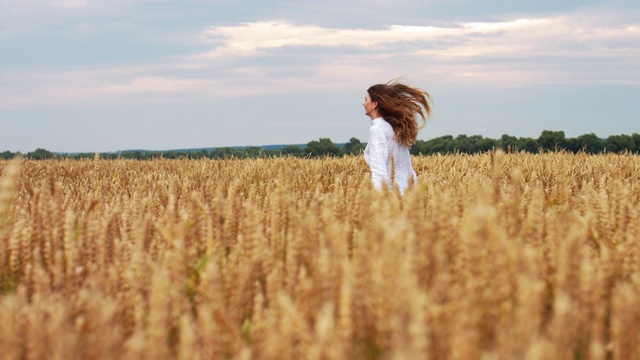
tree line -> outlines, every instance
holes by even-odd
[[[426,155],[460,153],[473,154],[482,153],[496,149],[501,149],[507,152],[523,152],[535,153],[560,150],[575,153],[581,152],[595,154],[604,152],[615,153],[627,152],[632,153],[640,153],[640,134],[624,135],[612,135],[606,138],[600,138],[593,133],[583,135],[573,138],[567,138],[563,131],[544,130],[537,139],[504,135],[499,140],[476,135],[443,136],[427,140],[417,140],[410,150],[412,155]],[[245,147],[225,147],[186,151],[173,150],[165,151],[154,151],[134,150],[106,153],[59,154],[40,148],[26,154],[7,151],[0,153],[0,159],[11,159],[18,155],[35,160],[58,158],[86,159],[98,156],[104,159],[136,159],[143,160],[160,158],[171,159],[183,158],[198,159],[206,158],[215,159],[273,157],[281,156],[310,157],[357,155],[364,151],[366,144],[355,138],[351,138],[348,143],[340,144],[333,143],[328,137],[311,141],[304,146],[290,145],[277,148]]]

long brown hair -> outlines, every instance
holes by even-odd
[[[396,140],[401,143],[409,147],[416,141],[418,131],[425,126],[427,120],[431,115],[433,102],[431,96],[425,90],[408,86],[396,80],[392,80],[386,84],[377,84],[370,87],[367,91],[371,100],[377,102],[380,113],[385,120],[391,125],[394,130]],[[415,115],[421,116],[422,122],[419,125]]]

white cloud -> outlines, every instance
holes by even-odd
[[[218,41],[223,41],[223,50],[236,54],[249,55],[259,50],[302,46],[350,46],[366,48],[373,48],[386,45],[419,41],[433,41],[446,37],[458,38],[475,35],[497,33],[503,31],[546,26],[550,20],[542,19],[518,19],[514,21],[486,23],[468,23],[453,27],[392,25],[381,29],[349,29],[327,28],[304,25],[296,25],[282,21],[255,22],[234,26],[211,27],[204,31],[203,37]]]
[[[580,13],[542,18],[522,18],[492,22],[471,22],[440,26],[391,25],[375,29],[331,28],[312,25],[299,25],[282,21],[266,21],[243,23],[238,25],[209,27],[194,36],[212,45],[211,51],[171,58],[159,59],[155,62],[130,66],[101,67],[87,70],[63,69],[47,71],[16,73],[0,78],[5,85],[0,87],[4,107],[27,106],[32,103],[124,100],[138,97],[150,101],[187,98],[236,97],[261,94],[360,89],[370,83],[401,77],[445,84],[453,83],[475,86],[510,87],[544,83],[614,83],[640,84],[640,71],[636,65],[640,54],[640,24],[631,14],[599,16]]]
[[[154,76],[149,76],[145,77],[138,77],[124,83],[118,84],[107,84],[94,88],[94,92],[109,94],[145,93],[160,93],[164,92],[173,93],[190,92],[202,88],[203,85],[207,85],[209,82],[205,80],[195,79],[188,79],[176,77]]]
[[[69,8],[74,7],[83,7],[87,5],[87,1],[85,0],[66,0],[64,1],[57,1],[53,2],[53,5],[56,6]]]
[[[505,21],[460,23],[449,26],[420,26],[394,25],[376,29],[350,29],[328,28],[277,21],[247,23],[234,26],[209,27],[202,36],[217,44],[212,51],[194,57],[195,63],[205,67],[207,63],[243,59],[280,56],[289,62],[303,58],[308,50],[312,50],[317,61],[311,65],[316,75],[330,81],[347,78],[355,79],[374,73],[379,75],[399,72],[454,82],[485,83],[494,86],[509,86],[539,83],[579,83],[583,82],[640,83],[640,77],[635,63],[640,53],[640,25],[628,20],[628,14],[624,15],[626,21],[616,20],[616,16],[578,14],[540,18],[523,18]],[[615,67],[602,65],[616,63]]]
[[[393,25],[378,29],[350,29],[328,28],[305,25],[297,25],[281,21],[255,22],[232,26],[210,27],[203,32],[203,37],[220,44],[209,53],[201,54],[201,59],[211,55],[218,57],[223,56],[252,56],[262,51],[287,48],[296,49],[307,47],[354,47],[383,52],[400,48],[409,53],[419,53],[432,48],[443,57],[460,56],[465,57],[488,53],[495,53],[496,48],[502,49],[499,53],[510,52],[517,56],[523,48],[529,49],[528,53],[547,52],[551,49],[562,52],[578,44],[589,49],[610,42],[622,42],[626,48],[638,48],[640,37],[640,24],[631,24],[620,26],[605,23],[599,24],[597,18],[578,19],[557,16],[546,18],[518,19],[510,21],[461,23],[448,27]],[[404,44],[411,44],[408,51]],[[448,53],[453,47],[454,53]]]

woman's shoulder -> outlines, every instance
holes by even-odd
[[[392,127],[384,118],[380,117],[373,120],[372,123],[371,127],[373,128],[386,129],[384,130],[391,129],[392,129]]]

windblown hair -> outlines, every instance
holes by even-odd
[[[396,80],[392,80],[386,84],[377,84],[370,87],[367,91],[371,100],[377,102],[380,113],[385,120],[391,125],[394,130],[396,141],[409,147],[415,143],[417,137],[418,131],[426,125],[427,118],[431,116],[433,102],[431,97],[425,90],[408,86]],[[421,124],[418,123],[416,114],[420,116],[422,120]]]

